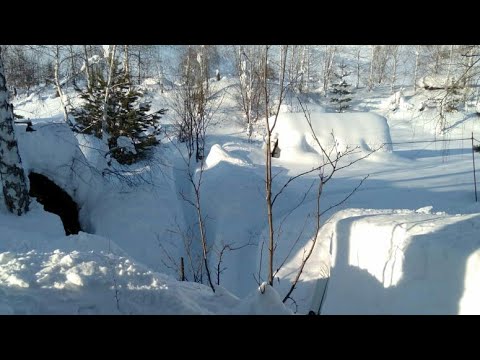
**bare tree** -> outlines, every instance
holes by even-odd
[[[358,89],[360,84],[361,65],[361,54],[362,48],[361,46],[357,46],[355,51],[356,63],[356,83],[355,88]]]
[[[102,128],[102,141],[108,146],[110,136],[108,132],[108,118],[109,96],[110,96],[112,80],[114,75],[114,63],[115,59],[116,45],[107,45],[104,50],[104,56],[108,63],[108,79],[106,85],[104,101],[103,105]]]
[[[313,126],[310,113],[307,107],[298,99],[306,120],[310,128],[312,137],[320,150],[320,154],[322,161],[320,165],[297,175],[290,177],[275,196],[275,200],[290,183],[305,175],[312,173],[317,173],[318,177],[314,215],[315,223],[313,235],[311,239],[310,244],[305,247],[302,259],[299,267],[289,289],[283,299],[284,302],[291,298],[293,292],[297,286],[306,265],[314,250],[318,240],[318,235],[321,228],[321,217],[327,212],[339,206],[344,203],[358,190],[369,175],[366,175],[352,191],[336,204],[334,204],[323,210],[321,208],[321,199],[325,186],[334,176],[338,172],[368,157],[375,152],[381,149],[385,145],[382,145],[366,154],[344,164],[339,164],[343,159],[356,153],[360,146],[353,147],[347,146],[342,151],[338,148],[334,133],[331,134],[334,146],[329,149],[324,147],[317,136]],[[287,259],[286,257],[277,270],[277,274]]]
[[[327,95],[330,83],[331,78],[333,74],[334,66],[334,61],[337,50],[337,46],[333,45],[325,45],[324,55],[323,60],[323,70],[322,74],[323,86],[323,91],[325,96]]]
[[[264,51],[263,70],[264,68],[263,79],[265,106],[265,127],[266,135],[265,158],[266,164],[265,183],[267,214],[269,232],[268,261],[268,284],[273,286],[273,265],[275,248],[274,243],[273,205],[272,192],[272,155],[273,149],[272,138],[272,134],[275,128],[279,113],[280,107],[284,98],[286,90],[285,85],[286,62],[288,51],[288,46],[281,46],[280,52],[281,58],[279,66],[279,82],[277,108],[272,122],[269,118],[270,111],[269,108],[269,103],[271,99],[271,95],[268,82],[268,67],[270,46],[266,45]]]
[[[391,74],[391,90],[392,94],[394,92],[395,84],[397,80],[397,71],[398,65],[401,45],[390,45],[388,48],[390,54],[391,60],[392,65],[390,66],[392,67]]]
[[[421,45],[416,45],[415,48],[415,57],[414,74],[413,81],[414,91],[416,94],[417,88],[418,75],[419,65],[419,60]]]
[[[183,160],[185,176],[188,183],[193,191],[192,195],[181,191],[180,195],[184,201],[194,209],[198,228],[198,242],[201,246],[201,264],[198,268],[194,259],[195,256],[192,252],[193,243],[195,236],[195,232],[186,233],[179,229],[184,239],[185,250],[193,272],[194,280],[203,283],[203,270],[205,270],[208,283],[214,293],[215,289],[213,283],[212,276],[209,264],[209,258],[210,248],[207,240],[206,223],[206,219],[201,206],[201,188],[205,166],[202,160],[198,169],[194,165],[191,155],[184,156],[182,149],[180,149],[170,135],[166,133],[167,137],[178,152]]]
[[[242,109],[246,119],[247,128],[252,129],[253,125],[262,113],[260,107],[260,101],[262,89],[261,78],[261,54],[259,46],[240,46],[235,50],[237,72],[239,76],[238,92],[237,101]]]
[[[194,153],[197,162],[203,159],[204,155],[205,139],[205,135],[214,111],[212,107],[220,104],[214,104],[213,100],[219,94],[213,94],[210,92],[208,75],[208,48],[205,46],[188,46],[184,55],[183,61],[180,68],[182,83],[175,93],[175,99],[171,106],[177,115],[176,124],[179,140],[185,143],[188,150],[189,159]]]
[[[60,67],[62,62],[61,59],[61,49],[59,45],[54,45],[54,76],[55,84],[62,106],[64,116],[64,120],[69,126],[73,125],[70,120],[68,114],[68,100],[62,89],[62,85],[60,79]]]
[[[32,52],[30,47],[23,45],[3,45],[4,75],[9,84],[17,88],[22,88],[27,90],[27,95],[29,94],[31,88],[39,84],[43,76],[51,70],[53,71],[53,67],[50,68],[50,63],[43,64],[41,59]]]
[[[90,54],[89,56],[87,45],[83,45],[84,55],[84,63],[83,67],[85,71],[85,75],[87,83],[87,90],[91,92],[92,86],[92,74],[90,64]]]
[[[374,65],[375,55],[377,47],[376,45],[371,45],[371,46],[370,67],[368,85],[369,91],[370,91],[373,89],[375,81],[374,80]]]
[[[131,74],[130,73],[130,61],[129,50],[130,46],[128,45],[124,45],[124,52],[123,57],[124,55],[123,62],[123,68],[125,73],[127,77],[127,79],[130,79]]]
[[[63,89],[63,88],[68,82],[76,76],[75,68],[71,69],[70,76],[65,76],[64,80],[61,79],[62,75],[66,74],[66,72],[63,68],[65,64],[69,64],[71,65],[77,55],[71,48],[63,45],[37,45],[30,48],[37,53],[47,57],[53,61],[53,70],[54,84],[61,103],[64,119],[67,124],[72,127],[73,125],[69,118],[69,111],[70,103],[68,98]]]

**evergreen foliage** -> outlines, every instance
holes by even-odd
[[[115,63],[107,110],[108,145],[112,155],[120,164],[131,164],[143,158],[148,154],[148,150],[158,143],[157,137],[159,130],[158,121],[167,109],[161,109],[150,114],[151,102],[141,100],[144,94],[133,87],[127,74]],[[83,106],[72,111],[77,123],[75,127],[76,131],[94,135],[102,139],[102,124],[107,81],[100,71],[95,71],[92,83],[92,89],[82,90],[80,96],[85,102]],[[117,142],[120,137],[130,139],[133,146],[124,146],[125,141]]]
[[[351,74],[346,71],[346,66],[343,62],[339,66],[339,72],[335,72],[334,75],[336,81],[332,84],[331,97],[330,101],[335,104],[338,112],[343,112],[349,108],[349,103],[352,99],[351,94],[352,94],[351,85],[347,83],[345,78]]]

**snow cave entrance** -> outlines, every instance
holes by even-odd
[[[62,221],[66,235],[76,234],[83,229],[81,229],[78,218],[78,206],[69,195],[46,176],[33,172],[29,173],[30,189],[29,195],[36,198],[37,201],[44,206],[45,211],[46,211],[59,215]]]

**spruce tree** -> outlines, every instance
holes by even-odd
[[[351,74],[346,71],[346,65],[342,62],[339,66],[339,71],[334,73],[335,81],[332,85],[331,95],[331,102],[335,104],[338,112],[343,112],[350,106],[349,103],[352,99],[351,95],[352,93],[350,84],[348,84],[345,78]]]
[[[108,103],[107,117],[107,128],[109,136],[108,145],[112,156],[121,164],[131,164],[143,158],[148,154],[148,150],[158,143],[156,136],[158,132],[158,121],[167,109],[162,109],[150,114],[151,103],[147,101],[141,101],[144,95],[141,91],[135,89],[125,71],[115,64]],[[75,130],[102,138],[102,128],[103,108],[107,83],[101,72],[97,71],[93,76],[91,88],[81,91],[80,97],[86,101],[81,108],[75,109],[72,113],[76,120]]]

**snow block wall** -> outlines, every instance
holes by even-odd
[[[480,214],[466,215],[448,215],[444,213],[431,213],[431,206],[416,211],[404,210],[345,210],[333,230],[331,257],[332,265],[330,278],[321,314],[480,314],[480,304],[477,300],[479,293],[478,286],[480,270],[480,239],[478,235],[480,228]]]

